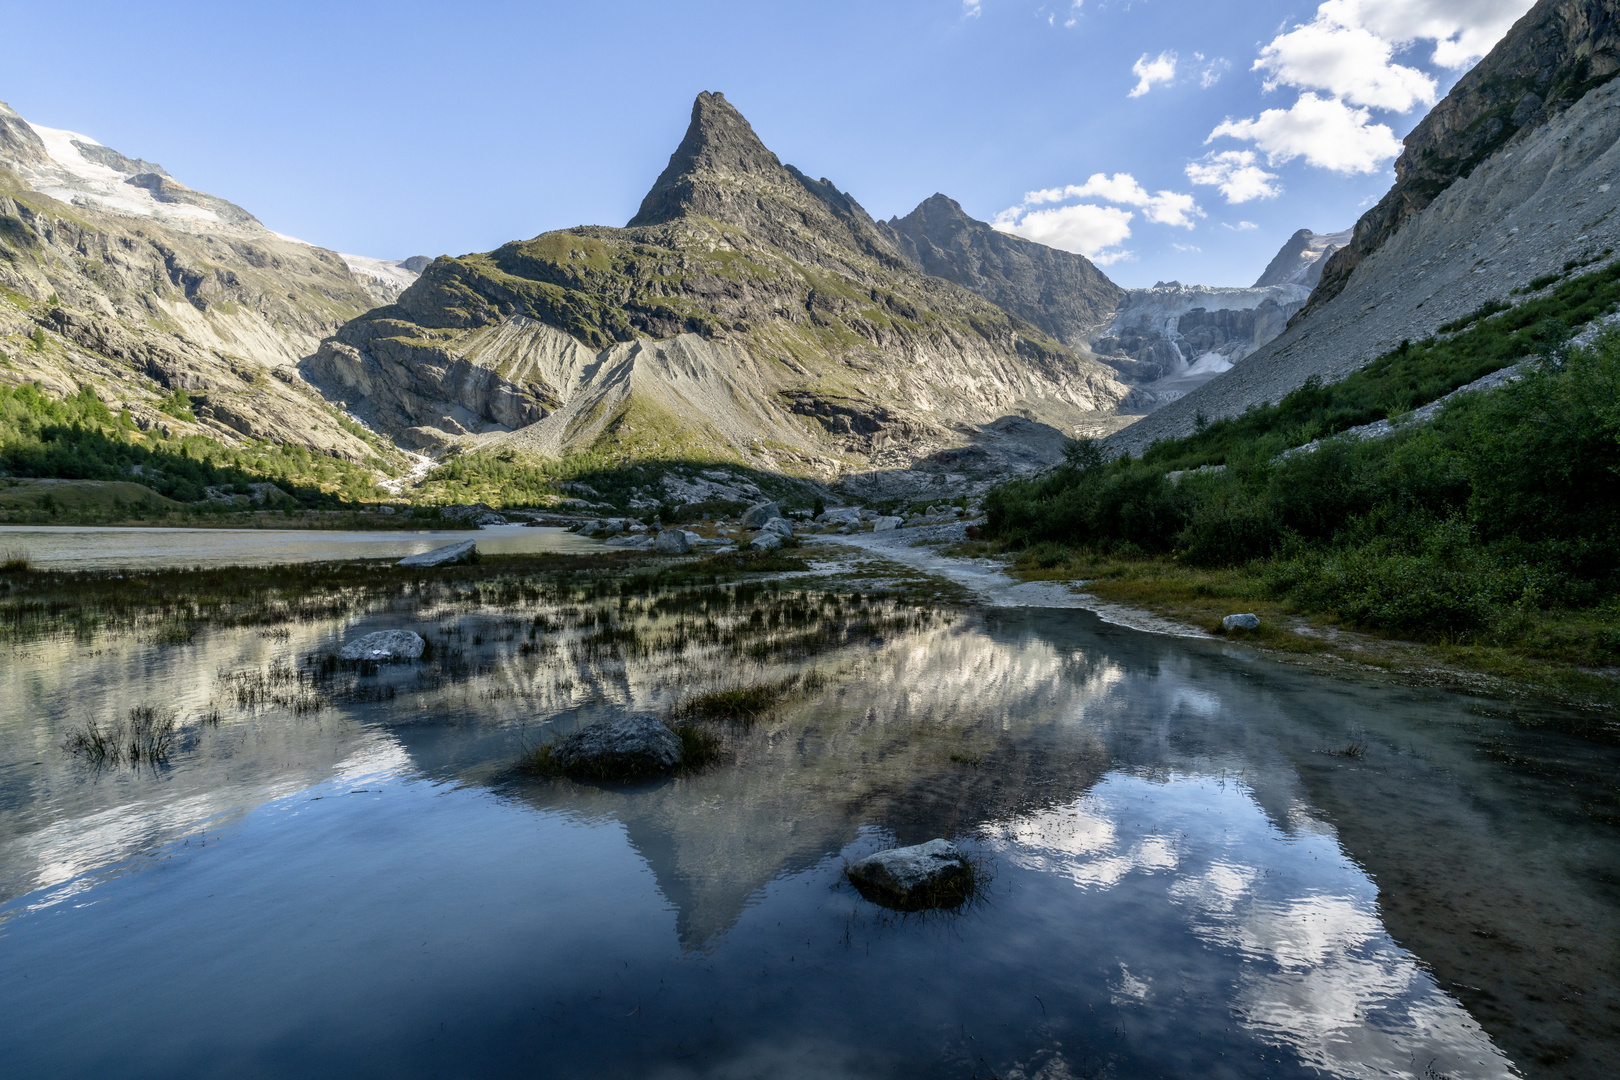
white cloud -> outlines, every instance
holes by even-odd
[[[980,0],[962,0],[962,19],[979,17],[981,14],[981,5]]]
[[[1279,36],[1263,48],[1252,69],[1268,73],[1267,91],[1283,85],[1312,90],[1324,90],[1350,103],[1406,113],[1418,103],[1432,105],[1436,97],[1436,80],[1414,68],[1391,63],[1394,45],[1368,30],[1329,24],[1319,16],[1311,23]]]
[[[1226,223],[1222,223],[1225,228],[1235,231],[1248,231],[1255,230],[1259,228],[1258,224],[1245,220],[1240,220],[1236,226]]]
[[[1195,63],[1201,65],[1198,70],[1198,80],[1201,88],[1208,89],[1214,86],[1231,66],[1231,62],[1223,58],[1217,58],[1206,61],[1202,53],[1194,53]]]
[[[1319,7],[1316,20],[1350,28],[1364,28],[1392,43],[1405,43],[1424,40],[1436,43],[1430,62],[1451,69],[1465,68],[1488,52],[1520,16],[1530,9],[1534,0],[1328,0]]]
[[[1305,92],[1291,109],[1267,109],[1257,118],[1223,122],[1212,131],[1205,144],[1223,135],[1255,143],[1267,156],[1268,163],[1275,165],[1303,156],[1308,164],[1343,173],[1374,173],[1403,148],[1387,125],[1371,123],[1369,109],[1348,107],[1341,101]]]
[[[1165,190],[1150,194],[1130,173],[1116,173],[1112,177],[1097,172],[1083,184],[1033,191],[1026,194],[1023,205],[1028,206],[1079,198],[1100,198],[1108,202],[1140,207],[1147,221],[1192,229],[1194,225],[1192,217],[1204,215],[1191,195]]]
[[[1017,209],[1004,212],[992,223],[996,228],[1049,246],[1080,253],[1101,265],[1108,265],[1131,254],[1118,246],[1131,236],[1130,224],[1135,214],[1117,207],[1082,203],[1048,209],[1029,211]]]
[[[1177,55],[1174,51],[1164,51],[1151,61],[1145,52],[1132,67],[1132,73],[1138,77],[1138,83],[1129,93],[1130,99],[1145,95],[1155,83],[1170,83],[1176,75]]]
[[[1267,172],[1256,164],[1256,155],[1252,150],[1211,152],[1199,161],[1190,163],[1185,168],[1186,176],[1196,185],[1217,186],[1229,204],[1243,203],[1258,198],[1272,198],[1281,193],[1277,175]]]
[[[1187,244],[1187,245],[1173,243],[1171,246],[1175,251],[1186,253],[1201,253],[1201,248],[1196,245]]]
[[[1345,173],[1374,172],[1403,149],[1387,125],[1372,122],[1371,108],[1406,113],[1418,106],[1435,103],[1438,81],[1418,68],[1392,62],[1396,52],[1422,41],[1434,42],[1431,63],[1453,69],[1467,66],[1494,46],[1534,0],[1325,0],[1310,21],[1278,35],[1262,49],[1252,69],[1266,74],[1265,90],[1286,86],[1302,91],[1292,108],[1264,110],[1257,118],[1224,121],[1205,142],[1225,135],[1255,143],[1273,166],[1302,156],[1311,165]],[[1248,197],[1262,197],[1253,174],[1233,191],[1253,191]],[[1244,201],[1222,187],[1231,202]]]

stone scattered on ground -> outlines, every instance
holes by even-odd
[[[890,849],[863,858],[848,866],[847,877],[862,895],[876,903],[903,910],[956,906],[966,899],[973,887],[973,870],[957,845],[943,839],[935,839],[920,845]]]
[[[629,778],[663,775],[678,766],[682,758],[681,739],[653,714],[635,714],[609,722],[599,723],[575,732],[558,741],[551,753],[551,760],[559,770],[568,775],[596,779]]]
[[[692,546],[691,535],[682,529],[664,529],[658,533],[655,543],[655,549],[659,554],[672,555],[682,555],[690,553]]]
[[[903,519],[897,516],[880,516],[873,521],[873,532],[882,532],[895,530],[901,525]]]
[[[353,661],[371,661],[384,663],[420,660],[426,646],[426,640],[415,632],[403,630],[389,630],[368,634],[344,646],[339,654],[342,659]]]
[[[1222,626],[1225,631],[1241,630],[1248,631],[1258,629],[1261,621],[1258,616],[1252,613],[1231,614],[1223,618]]]
[[[466,540],[403,558],[395,565],[402,567],[432,567],[452,565],[472,559],[476,554],[476,541]]]
[[[639,549],[651,549],[655,547],[655,538],[649,534],[637,534],[631,533],[612,536],[605,541],[605,546]]]
[[[780,508],[776,502],[762,502],[749,507],[742,516],[742,524],[744,528],[757,529],[773,518],[778,518],[782,516]]]

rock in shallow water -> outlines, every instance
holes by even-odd
[[[339,655],[344,660],[358,661],[363,660],[381,662],[414,661],[421,658],[426,645],[425,639],[413,632],[402,630],[372,632],[343,647]]]
[[[646,777],[664,774],[679,765],[682,757],[681,739],[655,715],[636,714],[606,723],[600,723],[573,733],[557,742],[551,756],[557,768],[566,774],[598,779]]]
[[[454,564],[471,559],[476,553],[476,541],[468,540],[455,543],[426,552],[408,556],[400,560],[396,565],[403,567],[434,567]]]
[[[968,897],[973,885],[973,870],[957,845],[943,839],[936,839],[921,845],[891,849],[868,856],[850,865],[847,874],[852,884],[868,899],[885,906],[907,910],[956,906]]]
[[[1225,631],[1241,630],[1246,631],[1258,629],[1260,625],[1260,620],[1257,615],[1250,613],[1234,614],[1223,617],[1222,626]]]

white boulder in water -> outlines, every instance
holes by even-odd
[[[596,724],[568,735],[557,743],[551,757],[560,770],[567,774],[601,779],[657,775],[667,772],[679,765],[682,757],[681,739],[654,714],[636,714],[609,722]]]
[[[936,839],[920,845],[896,848],[870,855],[850,865],[847,870],[849,881],[867,898],[887,906],[913,910],[925,907],[950,907],[967,898],[972,886],[973,870],[957,845],[943,839]]]
[[[471,559],[476,553],[476,541],[466,540],[401,559],[396,565],[403,567],[435,567],[455,564]]]
[[[352,642],[342,648],[339,654],[343,660],[384,662],[413,661],[421,658],[426,646],[425,639],[414,632],[403,630],[392,630],[371,633]]]

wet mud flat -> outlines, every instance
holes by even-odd
[[[165,638],[160,617],[32,627],[8,640],[0,696],[0,1058],[25,1075],[432,1075],[445,1071],[558,1076],[1589,1076],[1617,1070],[1617,750],[1580,717],[1464,696],[1314,677],[1225,644],[1139,633],[1072,608],[992,605],[880,555],[816,551],[776,563],[669,566],[582,557],[347,585],[343,603],[249,601]],[[525,772],[524,754],[581,726],[634,711],[707,727],[722,751],[706,769],[655,782],[587,783]],[[844,880],[845,865],[883,847],[951,837],[986,867],[986,886],[951,911],[897,912],[866,900]],[[73,731],[142,706],[169,712],[176,727],[161,761],[96,763],[62,749]],[[416,664],[340,664],[342,642],[396,627],[419,631],[433,648]],[[718,693],[783,686],[746,716],[703,713]]]

